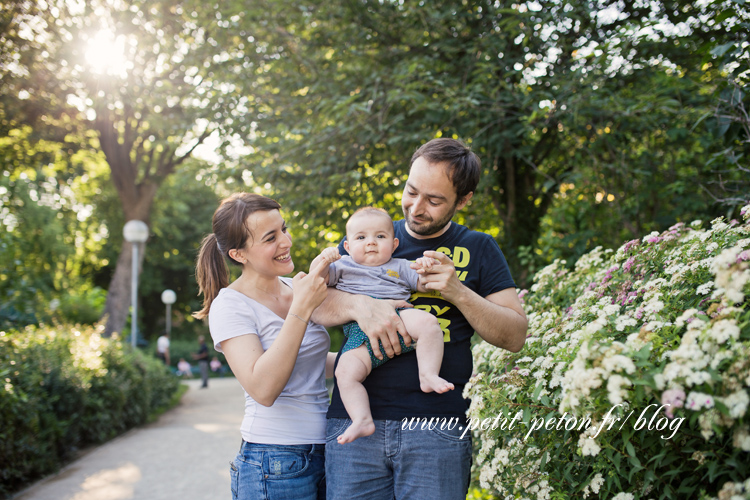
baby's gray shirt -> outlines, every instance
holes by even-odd
[[[382,266],[367,266],[356,263],[350,256],[344,256],[329,266],[329,273],[328,286],[334,286],[339,290],[355,294],[367,295],[379,299],[394,299],[407,300],[413,292],[417,290],[419,275],[415,270],[410,268],[409,260],[393,258]]]

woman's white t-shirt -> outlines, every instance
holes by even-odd
[[[300,444],[325,443],[326,411],[330,400],[325,384],[325,364],[330,345],[330,338],[324,327],[311,322],[307,328],[290,379],[273,405],[268,407],[259,404],[246,393],[245,413],[241,429],[242,439],[252,443],[291,445]],[[243,335],[257,335],[264,350],[268,350],[281,330],[284,320],[262,304],[233,289],[223,288],[211,305],[209,315],[209,326],[215,349],[222,353],[220,342]],[[280,278],[282,282],[291,287],[293,281],[289,278]]]

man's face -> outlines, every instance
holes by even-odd
[[[402,197],[402,209],[405,217],[407,229],[411,236],[419,239],[439,236],[448,229],[451,220],[456,211],[464,207],[471,197],[471,193],[462,200],[458,200],[453,184],[442,164],[431,164],[421,156],[412,165]]]

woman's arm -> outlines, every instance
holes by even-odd
[[[279,334],[267,351],[263,350],[260,340],[257,335],[250,334],[232,338],[221,342],[221,346],[230,367],[244,389],[255,401],[264,406],[271,406],[281,393],[291,375],[307,325],[294,316],[288,315]]]
[[[255,401],[264,406],[271,406],[282,392],[288,381],[294,368],[301,344],[312,312],[325,299],[327,287],[322,276],[327,269],[328,263],[324,261],[317,264],[308,275],[301,273],[294,277],[293,284],[294,296],[282,328],[274,341],[265,352],[258,336],[250,334],[232,338],[221,342],[222,349],[233,372],[245,390]]]

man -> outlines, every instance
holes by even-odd
[[[468,403],[462,396],[463,388],[472,373],[471,337],[475,331],[489,343],[517,353],[525,343],[527,322],[505,259],[496,242],[488,235],[470,230],[451,221],[452,217],[470,201],[478,183],[481,166],[478,157],[460,142],[452,139],[435,139],[420,147],[413,155],[402,199],[404,219],[393,224],[401,244],[393,256],[413,260],[423,256],[435,259],[435,266],[423,275],[430,294],[414,294],[411,304],[436,315],[444,333],[445,350],[440,376],[454,384],[456,389],[443,394],[423,393],[420,389],[417,363],[413,352],[398,356],[372,372],[365,382],[376,427],[374,434],[343,445],[335,440],[350,424],[335,386],[327,421],[326,472],[329,500],[350,499],[384,500],[401,499],[465,499],[470,479],[471,455],[471,437],[462,437]],[[375,355],[379,357],[378,339],[389,357],[400,351],[397,333],[409,337],[394,308],[406,305],[403,301],[376,300],[370,297],[329,290],[329,297],[314,316],[326,325],[355,320],[371,340]],[[462,423],[452,428],[410,429],[403,425],[404,419],[432,417],[448,423],[453,417]]]
[[[167,367],[171,366],[170,365],[170,351],[169,353],[170,342],[168,333],[164,332],[157,340],[157,357],[164,362]]]
[[[209,353],[208,348],[205,342],[205,337],[201,334],[198,338],[199,344],[199,349],[197,353],[193,355],[193,359],[198,360],[202,383],[201,388],[208,388],[209,364]]]

